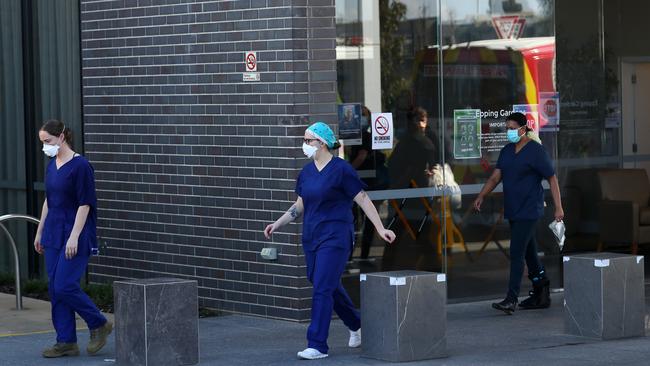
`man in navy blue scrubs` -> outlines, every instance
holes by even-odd
[[[293,221],[304,213],[302,243],[305,255],[308,278],[313,285],[311,323],[307,332],[308,348],[298,353],[298,357],[305,359],[320,359],[328,356],[328,346],[327,341],[332,311],[334,310],[350,331],[349,347],[357,347],[361,346],[360,316],[341,283],[341,277],[353,246],[354,232],[352,205],[353,201],[359,205],[374,226],[379,236],[387,242],[392,242],[396,237],[392,231],[385,229],[372,202],[364,191],[365,184],[360,180],[354,168],[344,160],[334,156],[331,151],[340,147],[332,130],[324,122],[316,122],[305,131],[303,147],[304,154],[313,160],[304,167],[298,177],[296,185],[297,200],[285,214],[276,221],[265,228],[264,233],[267,238],[281,227]]]
[[[517,306],[521,282],[525,263],[528,268],[528,276],[534,286],[529,297],[518,306],[526,310],[550,307],[549,282],[542,264],[537,254],[537,244],[535,236],[535,229],[537,222],[543,215],[544,206],[542,180],[547,179],[550,185],[555,208],[554,218],[558,221],[562,221],[564,214],[562,207],[558,182],[551,160],[540,142],[527,125],[526,117],[521,113],[516,112],[508,116],[506,124],[509,143],[500,152],[496,168],[474,202],[474,207],[478,212],[484,199],[502,180],[504,196],[504,217],[509,220],[511,228],[510,255],[510,277],[508,290],[505,300],[492,304],[493,308],[512,314]]]

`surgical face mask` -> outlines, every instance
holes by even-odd
[[[513,143],[517,143],[520,141],[521,137],[519,134],[518,135],[519,129],[514,129],[516,130],[507,130],[507,137],[509,141]]]
[[[60,148],[60,147],[61,146],[57,145],[44,144],[42,150],[48,157],[54,157],[57,155]]]
[[[318,149],[319,148],[310,145],[306,143],[303,143],[302,148],[304,154],[309,158],[313,158],[313,157]]]

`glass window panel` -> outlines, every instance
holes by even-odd
[[[460,183],[462,198],[450,199],[445,238],[450,299],[502,296],[506,292],[509,267],[510,228],[503,216],[503,195],[500,185],[486,198],[480,212],[474,212],[472,202],[494,170],[500,151],[508,142],[505,135],[505,118],[515,110],[526,114],[529,126],[538,134],[551,157],[555,158],[557,131],[554,120],[540,110],[540,104],[557,102],[557,89],[555,79],[555,1],[540,0],[494,1],[444,1],[442,3],[442,60],[433,59],[425,66],[429,71],[430,78],[443,83],[442,119],[434,122],[441,125],[445,149],[444,162],[451,168],[455,181]],[[559,281],[557,251],[552,242],[540,241],[539,250],[550,278]],[[544,234],[544,219],[538,224],[538,234]],[[551,204],[550,196],[545,200]]]
[[[612,250],[627,251],[635,250],[631,242],[604,243],[602,206],[606,191],[600,185],[599,172],[609,169],[643,169],[650,175],[650,129],[647,96],[650,92],[650,47],[643,37],[649,25],[644,19],[650,3],[639,0],[582,0],[559,2],[552,0],[383,1],[375,2],[337,0],[337,44],[339,104],[365,104],[370,110],[393,113],[395,139],[392,150],[382,150],[384,164],[371,164],[359,169],[360,176],[376,178],[380,167],[386,168],[388,179],[383,187],[370,189],[385,222],[398,233],[398,244],[386,247],[371,235],[359,214],[357,247],[350,270],[364,271],[402,269],[444,270],[448,273],[450,299],[502,295],[508,279],[510,228],[503,218],[503,199],[500,187],[486,201],[480,214],[471,209],[472,201],[492,172],[502,147],[506,144],[504,118],[513,111],[524,111],[554,163],[560,183],[567,228],[566,252],[594,251],[601,243]],[[546,186],[544,217],[539,221],[536,238],[553,287],[561,286],[560,255],[547,227],[555,208]],[[436,182],[423,174],[427,164],[447,164],[455,181],[460,185],[462,195],[442,195],[431,188]],[[638,183],[621,180],[615,192],[628,192]],[[347,145],[345,154],[352,162],[362,147]],[[435,151],[431,160],[428,154],[421,136],[426,136]],[[647,251],[646,238],[639,240],[639,252]],[[427,111],[426,123],[417,124],[422,111]],[[423,196],[432,209],[425,213]],[[633,236],[629,227],[621,236]],[[369,252],[370,262],[362,261]]]
[[[419,80],[423,77],[422,57],[437,46],[439,3],[432,0],[379,0],[336,0],[338,95],[341,121],[347,121],[358,114],[360,118],[361,139],[347,138],[347,130],[339,128],[339,134],[344,139],[345,155],[367,184],[382,219],[399,237],[393,245],[386,245],[377,237],[371,224],[356,206],[357,243],[348,272],[353,275],[343,282],[354,297],[358,297],[358,278],[354,277],[354,273],[383,270],[414,269],[443,271],[442,241],[438,222],[440,216],[439,191],[437,199],[433,197],[430,175],[425,172],[441,161],[437,131],[429,124],[431,112],[439,109],[436,80],[423,87],[433,91],[419,99]],[[373,150],[371,143],[372,122],[369,113],[392,113],[394,141],[391,149]],[[339,127],[347,126],[341,122]]]

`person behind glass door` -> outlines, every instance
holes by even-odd
[[[550,306],[549,282],[542,264],[537,254],[537,245],[535,231],[536,223],[543,215],[544,208],[542,179],[548,179],[555,207],[554,220],[561,221],[564,216],[557,177],[548,154],[535,137],[527,125],[526,117],[521,113],[514,112],[506,118],[508,144],[502,148],[494,171],[473,203],[474,208],[479,211],[485,197],[502,181],[504,196],[504,217],[509,220],[511,229],[510,252],[510,275],[508,291],[504,300],[498,303],[493,303],[492,307],[510,314],[516,310],[525,261],[528,268],[528,276],[534,286],[530,296],[518,305],[523,309],[531,309],[546,308]]]
[[[90,330],[90,340],[87,346],[87,354],[95,354],[104,346],[112,329],[112,323],[105,318],[80,286],[80,280],[86,269],[90,256],[97,252],[96,225],[96,213],[97,203],[93,168],[86,159],[72,150],[72,133],[62,122],[55,120],[47,120],[39,131],[39,138],[43,144],[43,152],[51,159],[47,167],[45,179],[46,195],[34,243],[35,252],[44,255],[49,282],[48,286],[51,304],[52,320],[57,335],[56,344],[45,349],[42,354],[46,358],[80,355],[77,343],[75,313],[79,314]]]
[[[410,110],[406,115],[406,122],[407,130],[396,145],[388,159],[387,166],[389,174],[389,185],[391,189],[407,189],[413,187],[413,181],[420,188],[428,187],[432,169],[436,164],[435,147],[425,134],[428,123],[427,113],[422,107],[417,107]],[[395,261],[399,256],[398,251],[404,251],[402,246],[386,246],[384,250],[382,261],[382,270],[395,270]],[[425,210],[424,206],[417,202],[417,210]],[[425,250],[424,246],[419,246],[419,250]]]
[[[390,187],[397,189],[410,188],[412,179],[420,187],[427,187],[429,184],[429,177],[436,162],[436,153],[434,144],[425,135],[428,122],[427,112],[422,107],[417,107],[408,113],[407,118],[407,133],[396,145],[388,161],[388,169],[390,177]]]
[[[439,134],[438,135],[439,128],[434,125],[428,116],[425,110],[423,110],[425,114],[422,118],[426,120],[426,126],[424,132],[426,137],[431,141],[434,146],[434,156],[439,164],[442,160],[442,152],[444,151],[446,163],[450,163],[449,159],[453,157],[450,145],[446,139],[443,140]]]
[[[351,146],[350,151],[350,163],[353,168],[359,171],[373,171],[375,176],[371,178],[362,178],[362,180],[367,186],[368,190],[377,190],[386,189],[388,179],[385,164],[385,156],[382,152],[372,150],[372,136],[370,128],[370,120],[372,113],[366,106],[362,106],[361,126],[362,140],[362,144]],[[363,231],[361,241],[360,265],[371,266],[368,260],[370,249],[374,235],[374,227],[368,216],[364,216]],[[353,209],[354,218],[354,222],[357,222],[357,210],[355,206]],[[382,201],[374,201],[376,209]]]
[[[349,346],[354,348],[361,346],[360,316],[341,283],[341,279],[349,254],[353,247],[354,229],[352,210],[353,201],[359,205],[370,219],[381,238],[390,243],[396,238],[392,231],[385,229],[374,206],[364,190],[364,184],[349,163],[333,155],[331,151],[340,147],[331,129],[324,122],[315,122],[304,133],[303,153],[313,161],[304,166],[297,179],[295,192],[298,196],[296,201],[286,213],[273,223],[266,226],[264,234],[268,238],[281,227],[293,221],[304,213],[303,222],[302,243],[305,255],[308,279],[313,285],[311,322],[307,332],[308,348],[298,353],[298,357],[304,359],[320,359],[328,356],[328,346],[327,341],[332,312],[334,310],[350,331]]]

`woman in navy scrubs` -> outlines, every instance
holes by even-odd
[[[329,356],[327,341],[332,310],[334,310],[350,331],[349,347],[359,347],[361,343],[360,316],[342,285],[340,280],[350,253],[353,247],[354,233],[352,206],[353,201],[359,205],[373,224],[379,236],[387,242],[392,242],[396,237],[392,231],[385,229],[372,202],[364,191],[364,185],[351,165],[344,160],[334,156],[330,151],[341,147],[331,130],[324,122],[317,122],[305,130],[303,148],[305,155],[313,160],[304,167],[298,177],[295,191],[298,197],[294,205],[279,219],[265,228],[264,233],[267,238],[281,227],[293,221],[304,213],[302,241],[306,262],[308,278],[313,285],[311,324],[307,332],[308,348],[298,353],[298,357],[305,359],[317,359]]]
[[[87,160],[72,150],[72,133],[62,122],[55,120],[48,120],[39,131],[39,137],[43,145],[43,153],[52,158],[47,167],[45,182],[46,186],[46,198],[43,205],[41,217],[34,243],[35,250],[40,254],[44,254],[49,281],[49,292],[52,310],[52,321],[57,334],[57,341],[55,345],[44,350],[42,354],[47,358],[80,355],[77,343],[75,313],[79,314],[87,324],[90,331],[90,341],[87,347],[88,354],[96,354],[105,344],[108,336],[112,330],[112,323],[107,320],[80,287],[80,278],[84,274],[91,254],[96,254],[97,249],[96,230],[96,209],[97,205],[93,169]]]
[[[509,142],[500,152],[496,168],[474,202],[474,207],[478,212],[484,199],[502,180],[504,196],[504,217],[509,220],[511,228],[510,255],[510,277],[508,291],[505,300],[492,304],[493,308],[512,314],[517,306],[520,287],[524,269],[524,261],[528,268],[528,276],[533,286],[530,296],[518,305],[523,309],[535,309],[550,307],[549,282],[542,264],[537,254],[537,244],[535,236],[535,229],[537,222],[543,215],[544,206],[542,180],[548,179],[554,203],[555,211],[554,216],[557,221],[562,221],[564,214],[562,207],[559,187],[552,163],[541,143],[528,127],[526,117],[521,113],[513,113],[506,119],[507,135]]]

